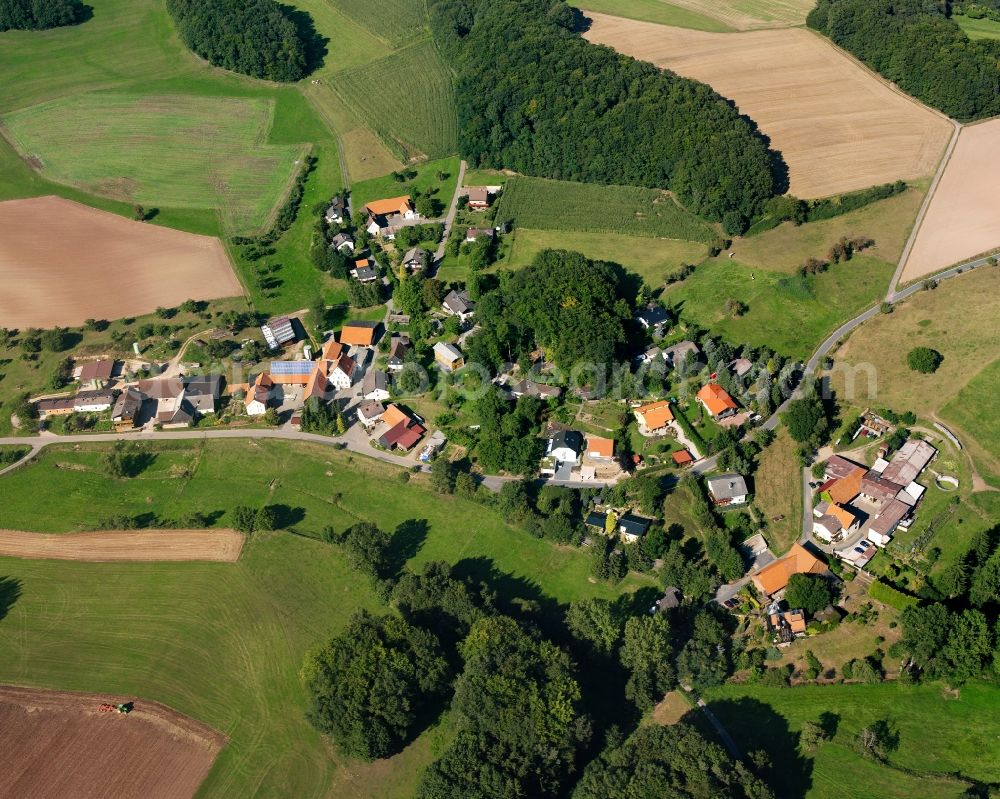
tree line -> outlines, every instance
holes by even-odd
[[[578,36],[578,14],[561,1],[543,0],[434,0],[429,5],[434,39],[456,73],[460,150],[475,166],[510,168],[529,175],[587,182],[669,188],[695,213],[723,222],[729,232],[741,232],[776,192],[773,155],[755,126],[708,86],[590,43]]]
[[[293,18],[286,8],[273,0],[167,0],[167,7],[185,44],[198,55],[216,66],[258,78],[282,82],[294,82],[305,76],[310,68],[310,37],[305,23],[296,24],[307,15],[298,14]]]
[[[87,7],[79,0],[0,0],[0,32],[11,30],[41,30],[76,24],[85,20],[89,14]]]
[[[916,0],[820,0],[807,19],[808,26],[821,32],[909,94],[954,118],[965,121],[989,117],[1000,113],[1000,73],[997,69],[1000,42],[989,40],[971,40],[947,14],[946,4]]]

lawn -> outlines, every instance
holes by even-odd
[[[802,473],[797,454],[797,445],[782,427],[776,438],[759,456],[759,465],[753,479],[754,501],[763,515],[767,525],[764,534],[772,551],[777,555],[784,554],[801,535],[802,503]],[[780,521],[776,518],[784,516]]]
[[[416,172],[416,176],[412,180],[398,181],[390,174],[358,182],[352,185],[351,201],[353,210],[360,211],[365,204],[374,200],[430,191],[446,210],[454,197],[461,160],[456,156],[423,163],[408,168]],[[439,173],[445,175],[442,180],[438,180]]]
[[[971,39],[1000,39],[1000,22],[988,19],[974,19],[970,17],[958,14],[954,14],[952,18],[966,34]]]
[[[961,389],[958,394],[941,409],[940,416],[952,427],[973,458],[981,475],[988,481],[1000,487],[1000,389],[1000,358],[986,366]]]
[[[966,684],[954,698],[939,684],[903,686],[897,684],[800,686],[788,689],[753,686],[725,685],[705,692],[709,706],[744,751],[764,748],[775,765],[770,774],[778,796],[804,796],[810,799],[898,799],[946,797],[958,799],[967,788],[966,779],[990,784],[1000,779],[1000,691],[994,686],[974,682]],[[853,751],[853,739],[862,727],[880,719],[889,719],[899,732],[900,746],[885,765],[864,759]],[[798,733],[804,721],[816,721],[823,712],[831,714],[836,724],[835,736],[810,757],[797,753]],[[949,775],[961,774],[962,782]]]
[[[277,203],[283,198],[305,152],[302,146],[263,144],[272,125],[274,101],[261,98],[223,98],[186,95],[154,95],[113,91],[88,93],[50,101],[4,116],[3,121],[20,155],[38,165],[44,177],[96,194],[139,205],[220,209],[226,231],[249,233],[267,226]]]
[[[839,350],[832,353],[836,363],[831,380],[839,398],[860,407],[873,403],[901,412],[911,410],[922,416],[931,416],[952,400],[985,366],[1000,358],[1000,328],[996,323],[1000,309],[997,290],[1000,285],[1000,270],[985,268],[943,282],[934,290],[920,292],[895,308],[893,313],[877,316],[853,332]],[[945,358],[935,373],[926,375],[911,371],[906,362],[907,353],[916,346],[927,346],[938,350]],[[859,371],[852,388],[847,377]],[[867,372],[873,376],[870,382],[863,375]]]
[[[731,259],[714,260],[701,265],[685,280],[668,288],[662,297],[677,308],[682,317],[725,336],[731,342],[770,347],[784,355],[804,359],[839,325],[873,304],[882,296],[893,271],[891,264],[858,255],[846,264],[834,265],[826,273],[804,277],[751,268]],[[731,298],[743,302],[749,309],[741,316],[735,317],[727,312],[726,304]]]
[[[447,67],[429,38],[416,42],[368,65],[339,73],[333,81],[333,86],[358,118],[366,120],[372,130],[395,155],[405,161],[414,158],[438,158],[457,151],[457,121],[452,80]]]
[[[713,32],[724,32],[734,30],[720,20],[691,10],[670,4],[661,0],[583,0],[583,5],[587,10],[651,22]]]
[[[508,180],[500,199],[496,217],[498,221],[512,221],[517,228],[612,233],[659,238],[670,238],[709,243],[718,237],[710,225],[678,205],[669,193],[656,189],[571,182],[519,176]]]
[[[923,188],[911,188],[900,194],[837,217],[796,226],[789,221],[772,230],[744,239],[736,239],[732,246],[735,258],[748,265],[759,268],[790,273],[796,271],[808,258],[825,258],[831,246],[843,237],[852,238],[863,236],[873,239],[876,244],[864,254],[892,264],[897,264],[924,195]]]
[[[325,524],[342,527],[365,518],[393,531],[405,520],[418,520],[397,553],[414,565],[436,558],[458,563],[464,572],[488,577],[504,603],[520,597],[538,600],[541,614],[557,614],[562,603],[589,596],[611,596],[649,582],[631,577],[619,588],[589,582],[589,557],[576,549],[558,548],[504,524],[493,511],[467,501],[430,492],[424,475],[400,483],[398,469],[320,446],[282,442],[227,441],[156,444],[153,464],[134,480],[116,481],[105,477],[98,444],[47,451],[38,463],[0,480],[0,526],[61,532],[92,523],[98,513],[157,511],[167,514],[228,509],[234,502],[278,504],[297,535],[282,533],[255,535],[237,564],[83,564],[1,559],[0,573],[21,583],[21,595],[0,626],[0,681],[57,688],[98,691],[159,700],[214,726],[231,737],[202,791],[203,796],[379,797],[412,795],[421,768],[433,757],[434,729],[393,760],[369,765],[340,758],[304,721],[305,697],[297,676],[306,649],[341,628],[355,608],[378,609],[368,581],[353,573],[335,549],[312,539]]]
[[[566,249],[581,252],[589,258],[619,263],[642,276],[648,285],[655,288],[662,285],[666,276],[675,271],[683,264],[700,262],[706,255],[705,244],[688,240],[639,237],[618,233],[553,230],[539,230],[517,227],[509,255],[501,265],[516,268],[529,265],[540,251],[547,249]]]

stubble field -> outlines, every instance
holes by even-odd
[[[803,29],[773,30],[734,34],[717,34],[665,26],[592,13],[593,26],[584,34],[589,40],[706,83],[738,105],[740,111],[754,119],[788,165],[791,193],[802,198],[829,196],[899,179],[912,180],[932,173],[951,133],[951,125],[943,117],[894,91],[817,35]]]
[[[243,535],[231,529],[191,530],[98,531],[57,535],[0,529],[0,556],[95,562],[141,562],[145,561],[172,562],[202,561],[231,562],[238,560],[244,541]]]
[[[1000,171],[1000,159],[996,156],[1000,146],[1000,119],[962,128],[955,148],[930,203],[903,271],[902,283],[910,282],[960,261],[1000,247],[1000,217],[996,209],[996,186]]]
[[[158,703],[135,699],[135,708],[129,715],[97,711],[100,703],[129,701],[132,697],[109,697],[101,695],[36,690],[27,688],[0,687],[0,743],[4,756],[0,772],[0,795],[53,799],[68,797],[81,799],[187,799],[194,795],[226,740],[222,734]]]
[[[203,300],[244,294],[220,240],[136,222],[56,197],[42,197],[0,203],[0,280],[5,288],[0,293],[0,316],[8,328],[78,326],[89,318],[114,319],[151,312],[156,308],[174,306],[189,298]]]

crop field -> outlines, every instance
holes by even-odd
[[[1000,358],[1000,330],[995,322],[1000,314],[1000,270],[985,268],[942,282],[935,290],[921,292],[896,307],[893,313],[877,316],[854,331],[840,348],[831,353],[837,367],[830,378],[839,398],[862,408],[873,403],[899,411],[911,410],[922,416],[932,416],[955,397],[985,366]],[[927,375],[911,371],[906,362],[907,353],[916,346],[928,346],[940,352],[945,358],[935,373]],[[866,376],[870,372],[874,377],[871,387]],[[852,386],[846,378],[855,375]]]
[[[763,532],[771,550],[777,555],[784,554],[798,538],[801,531],[802,509],[801,469],[797,455],[797,445],[783,429],[771,444],[760,455],[758,469],[754,475],[754,502],[764,516],[767,526]]]
[[[855,256],[850,262],[834,265],[825,273],[803,277],[749,268],[735,260],[717,259],[702,264],[685,280],[667,288],[663,296],[666,302],[679,306],[681,316],[722,335],[732,342],[741,342],[756,346],[766,345],[790,357],[805,358],[813,352],[820,342],[840,324],[876,302],[882,296],[893,271],[892,265],[862,256]],[[730,298],[744,303],[748,308],[742,316],[734,316],[727,311],[726,304]]]
[[[975,461],[980,472],[987,481],[1000,487],[1000,360],[995,360],[984,368],[963,387],[940,411],[940,416],[958,436]]]
[[[304,149],[263,143],[272,122],[273,104],[261,99],[196,97],[181,95],[157,96],[112,92],[96,92],[58,99],[4,116],[3,120],[19,153],[49,178],[97,194],[132,203],[210,209],[219,208],[229,230],[249,233],[265,226],[271,210],[282,197]]]
[[[149,313],[157,307],[175,305],[189,298],[210,299],[240,295],[244,292],[231,267],[225,251],[218,239],[138,223],[53,196],[0,203],[0,273],[7,287],[0,297],[0,310],[11,327],[77,326],[88,318],[116,318]]]
[[[515,226],[535,229],[617,233],[635,236],[681,239],[710,243],[717,235],[710,225],[679,206],[669,193],[660,190],[635,187],[609,186],[518,176],[509,179],[499,201],[496,220],[513,220]]]
[[[975,19],[963,15],[955,14],[951,17],[962,29],[970,39],[1000,39],[1000,22],[988,19]]]
[[[1000,218],[995,212],[995,185],[1000,176],[1000,160],[996,157],[1000,143],[1000,119],[963,127],[954,151],[931,200],[904,268],[901,283],[909,282],[976,255],[1000,248]]]
[[[5,753],[4,768],[0,770],[0,794],[7,796],[29,796],[41,799],[71,796],[83,799],[87,797],[169,799],[188,799],[194,795],[227,738],[214,730],[157,703],[135,699],[135,708],[126,718],[114,712],[98,712],[98,705],[110,702],[105,695],[47,691],[5,686],[0,687],[0,745]]]
[[[924,193],[922,189],[911,188],[903,193],[831,219],[819,220],[797,226],[788,221],[776,228],[751,237],[735,239],[731,249],[735,254],[735,258],[748,265],[773,271],[794,272],[810,258],[825,258],[831,246],[843,237],[852,238],[863,236],[873,239],[876,245],[865,251],[864,255],[895,265],[898,261],[917,215]]]
[[[426,33],[426,10],[422,0],[331,0],[338,11],[365,28],[376,37],[384,39],[395,46]]]
[[[244,542],[244,535],[230,529],[184,530],[107,531],[72,533],[59,536],[48,534],[0,529],[0,556],[96,562],[135,561],[157,561],[161,562],[206,561],[232,562],[238,559]]]
[[[640,20],[706,31],[747,30],[803,25],[807,14],[815,4],[810,0],[605,0],[604,0],[586,0],[585,5],[589,10]]]
[[[1000,779],[1000,691],[995,686],[970,681],[952,696],[939,684],[904,686],[896,684],[799,686],[792,688],[767,688],[745,685],[725,685],[705,692],[710,708],[744,751],[762,748],[779,767],[771,771],[777,796],[802,796],[812,799],[906,799],[917,796],[927,799],[960,799],[971,781],[987,785]],[[883,764],[862,758],[853,749],[853,738],[863,726],[887,718],[899,734],[899,747]],[[835,730],[832,740],[821,745],[813,755],[800,754],[797,748],[799,730],[805,721],[815,722],[826,711]]]
[[[838,194],[900,179],[911,180],[932,174],[951,134],[951,124],[941,116],[893,90],[820,37],[804,29],[761,31],[736,34],[718,34],[670,27],[597,14],[585,37],[705,83],[736,103],[740,111],[753,119],[788,165],[791,193],[804,199]]]
[[[427,762],[433,730],[391,761],[368,765],[340,757],[305,720],[306,697],[298,676],[304,651],[342,628],[356,608],[378,609],[369,581],[350,568],[338,549],[313,539],[327,523],[339,529],[365,518],[399,535],[397,552],[412,565],[443,558],[490,582],[504,605],[520,596],[538,601],[542,614],[560,613],[563,603],[591,596],[609,597],[650,583],[633,575],[617,586],[590,583],[587,552],[552,545],[506,525],[494,511],[462,499],[433,493],[424,474],[401,483],[398,468],[317,445],[237,441],[157,443],[153,465],[133,480],[115,480],[106,476],[99,444],[46,450],[37,463],[0,478],[0,526],[56,533],[92,524],[98,500],[103,514],[157,511],[169,515],[230,509],[234,503],[276,505],[285,524],[298,533],[254,533],[236,563],[86,563],[0,558],[0,573],[24,588],[0,624],[0,681],[67,690],[85,690],[155,699],[208,724],[230,737],[200,793],[205,797],[263,795],[309,797],[412,797],[419,771]]]
[[[176,305],[189,298],[208,299],[241,295],[243,290],[218,239],[142,224],[52,196],[0,203],[0,276],[6,288],[0,294],[0,313],[9,327],[79,326],[88,318],[113,319],[150,312],[157,307]]]
[[[587,9],[582,12],[588,16],[595,12],[662,24],[707,31],[722,32],[733,29],[713,15],[691,10],[678,3],[671,3],[664,0],[586,0],[583,4]]]
[[[361,68],[338,73],[334,87],[356,115],[369,122],[372,129],[394,153],[404,160],[422,156],[434,158],[453,153],[457,147],[457,120],[452,82],[447,68],[429,39],[424,39]]]
[[[619,233],[542,230],[518,227],[515,231],[513,243],[509,256],[499,265],[516,268],[530,264],[542,249],[567,249],[580,252],[590,258],[618,263],[642,276],[648,285],[655,288],[663,283],[665,277],[679,268],[681,264],[699,262],[706,256],[706,247],[701,243],[678,239],[639,238]]]

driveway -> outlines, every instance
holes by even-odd
[[[438,264],[444,257],[448,236],[451,230],[457,211],[457,205],[458,199],[462,192],[465,172],[467,164],[465,160],[461,160],[460,165],[459,172],[454,195],[447,213],[444,220],[444,235],[434,255],[434,265]]]

